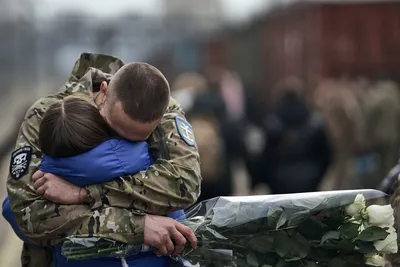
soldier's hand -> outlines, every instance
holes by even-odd
[[[170,255],[174,255],[178,254],[182,252],[187,241],[188,240],[193,248],[197,248],[197,239],[193,232],[189,227],[185,226],[170,218],[161,216],[149,215],[145,215],[144,243],[159,250],[155,253],[164,256]]]
[[[32,177],[34,183],[34,187],[38,194],[41,194],[45,198],[55,203],[66,204],[80,204],[82,199],[86,193],[86,191],[79,187],[74,185],[58,176],[49,173],[45,173],[41,171],[36,171]]]

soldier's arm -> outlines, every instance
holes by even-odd
[[[38,146],[38,131],[41,118],[44,111],[39,104],[39,108],[34,106],[28,112],[20,129],[17,141],[16,149],[13,153],[10,165],[10,173],[7,182],[7,188],[11,206],[17,222],[22,231],[33,243],[41,245],[52,245],[61,242],[63,238],[69,235],[74,235],[84,237],[93,235],[112,239],[126,243],[137,244],[143,243],[144,220],[144,213],[137,211],[111,207],[94,210],[89,209],[88,205],[62,205],[53,203],[45,199],[34,190],[31,178],[34,172],[38,170],[42,156]]]
[[[186,120],[183,112],[177,103],[172,99],[170,105],[159,126],[150,139],[150,148],[158,151],[159,156],[154,164],[147,170],[137,174],[121,177],[111,182],[88,186],[89,197],[92,208],[97,208],[104,205],[116,207],[122,207],[138,209],[150,214],[154,214],[163,215],[171,211],[189,207],[196,202],[199,196],[201,180],[199,156],[190,124]]]

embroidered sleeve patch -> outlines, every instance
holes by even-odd
[[[24,176],[26,173],[29,167],[29,165],[31,161],[32,155],[32,148],[28,146],[24,146],[14,151],[11,156],[10,168],[9,170],[12,178],[16,180],[17,180]]]
[[[195,139],[192,126],[184,119],[182,117],[176,116],[175,121],[176,119],[176,124],[178,132],[180,136],[185,142],[187,144],[190,146],[196,146]]]

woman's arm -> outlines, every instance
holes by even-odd
[[[40,168],[43,172],[55,174],[78,186],[82,187],[90,185],[108,182],[116,179],[117,177],[137,173],[145,170],[152,164],[147,142],[133,142],[122,139],[112,139],[105,142],[85,153],[72,157],[58,158],[54,158],[44,155]]]

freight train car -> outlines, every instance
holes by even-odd
[[[309,88],[313,88],[316,82],[322,78],[331,78],[345,75],[349,77],[365,76],[373,79],[377,73],[383,72],[400,82],[400,1],[328,1],[303,1],[273,9],[254,21],[253,25],[244,29],[236,31],[228,31],[224,34],[219,33],[214,37],[205,42],[203,58],[204,66],[216,65],[237,71],[246,80],[250,80],[268,91],[284,78],[291,76],[295,76],[305,81]],[[264,91],[264,97],[269,96]]]
[[[351,3],[343,1],[339,3],[326,1],[321,3],[317,2],[300,3],[270,13],[264,25],[265,29],[263,40],[265,50],[264,57],[265,67],[270,74],[265,82],[271,85],[288,76],[294,75],[301,78],[311,85],[320,78],[346,75],[350,77],[365,76],[372,78],[379,72],[386,72],[396,79],[400,78],[400,56],[398,47],[400,47],[400,3],[391,1],[363,2]]]
[[[227,55],[227,64],[231,70],[240,74],[245,83],[251,84],[257,88],[261,86],[260,82],[263,76],[268,75],[263,65],[263,59],[261,56],[264,48],[263,47],[262,39],[263,25],[262,23],[253,23],[243,28],[235,31],[231,31],[226,38],[226,39],[229,44],[226,51]]]

